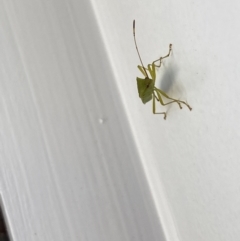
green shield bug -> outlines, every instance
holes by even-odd
[[[169,51],[167,55],[156,60],[151,63],[153,64],[148,64],[147,68],[145,67],[144,66],[137,46],[135,34],[135,19],[133,22],[133,33],[135,46],[141,63],[142,64],[137,66],[138,68],[144,76],[146,78],[141,78],[137,77],[137,85],[139,96],[144,104],[148,102],[153,99],[153,113],[156,114],[163,114],[165,120],[167,115],[166,112],[156,112],[156,100],[160,102],[160,104],[164,106],[176,102],[179,106],[181,110],[182,108],[182,104],[186,105],[189,109],[191,111],[192,109],[186,102],[169,97],[164,91],[160,89],[155,87],[156,75],[156,68],[160,68],[162,63],[162,60],[170,56],[170,54],[172,50],[172,44],[169,45]],[[170,100],[169,102],[165,103],[163,102],[163,98],[161,97],[165,97],[165,98]]]

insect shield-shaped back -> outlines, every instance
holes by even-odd
[[[154,88],[154,80],[150,79],[147,77],[144,79],[138,78],[137,76],[137,83],[139,96],[144,104],[151,100]]]

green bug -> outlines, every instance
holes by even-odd
[[[163,106],[176,102],[179,106],[181,110],[182,108],[181,104],[185,105],[189,108],[190,112],[192,109],[186,102],[169,97],[164,91],[155,87],[156,75],[156,67],[160,68],[162,63],[162,59],[169,57],[172,49],[172,44],[169,45],[169,51],[167,55],[156,60],[151,63],[153,64],[148,64],[147,68],[145,67],[144,66],[141,58],[139,52],[136,41],[135,32],[135,19],[133,22],[133,33],[135,46],[141,63],[141,67],[140,65],[137,66],[138,68],[144,76],[145,77],[144,79],[137,77],[137,84],[139,96],[144,104],[148,102],[153,99],[153,113],[156,114],[163,114],[165,120],[167,115],[166,112],[156,112],[156,108],[155,106],[156,98]],[[163,96],[167,99],[171,100],[170,102],[164,103],[162,97]],[[159,64],[155,64],[158,62],[159,60]],[[150,74],[150,78],[148,74],[148,72]]]

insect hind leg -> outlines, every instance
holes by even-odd
[[[157,90],[154,91],[157,93],[158,99],[162,106],[163,104],[163,106],[171,104],[175,102],[179,105],[180,109],[182,109],[182,107],[178,100],[173,100],[169,102],[165,103],[164,104],[163,100],[161,96],[161,92],[160,94]]]
[[[155,87],[154,91],[156,92],[158,97],[161,104],[164,105],[170,104],[176,102],[179,106],[180,109],[182,109],[181,103],[182,104],[186,105],[189,109],[191,111],[192,109],[186,102],[179,100],[169,97],[166,93],[159,89],[158,89]],[[166,98],[171,100],[173,100],[169,102],[165,104],[164,104],[162,99],[161,96],[162,95]]]

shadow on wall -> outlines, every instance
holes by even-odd
[[[168,59],[164,61],[170,61],[169,62],[167,67],[164,66],[164,62],[163,63],[163,64],[159,70],[160,71],[164,71],[164,73],[160,79],[160,84],[159,86],[164,92],[169,93],[171,90],[176,84],[176,82],[178,70],[177,66],[170,60],[172,59]]]
[[[158,69],[160,76],[162,76],[157,79],[157,84],[155,85],[166,93],[166,94],[175,99],[186,101],[185,90],[181,82],[179,78],[178,80],[178,75],[179,69],[173,59],[169,58],[171,59],[166,59],[163,63],[160,69]],[[171,104],[166,106],[168,111],[171,109],[172,105]],[[169,102],[169,100],[165,99],[165,103]],[[170,61],[167,64],[166,61]]]

